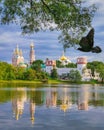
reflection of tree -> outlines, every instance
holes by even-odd
[[[89,96],[88,87],[84,86],[83,86],[79,88],[81,89],[80,90],[78,98],[78,109],[81,110],[88,110],[88,106]]]
[[[16,119],[17,121],[23,113],[24,108],[24,104],[26,100],[26,92],[25,88],[16,88],[16,92],[15,90],[14,93],[12,95],[12,105],[13,113]]]

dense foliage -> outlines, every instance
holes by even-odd
[[[51,75],[50,75],[52,79],[57,79],[58,77],[57,69],[53,68],[51,71]]]
[[[54,69],[52,70],[50,75],[41,69],[40,68],[42,62],[43,64],[43,61],[39,60],[35,61],[37,62],[33,62],[33,64],[28,68],[15,67],[10,64],[9,64],[5,62],[0,62],[0,80],[33,80],[37,79],[42,80],[47,79],[51,77],[52,79],[56,79],[58,78],[57,69]],[[94,77],[94,72],[98,72],[100,75],[100,79],[101,77],[102,82],[104,82],[104,63],[102,62],[96,61],[92,61],[94,62],[89,62],[87,65],[87,67],[89,70],[90,68]],[[81,76],[79,72],[76,70],[77,71],[71,70],[68,75],[67,78],[70,80],[75,81],[79,81],[81,80]],[[38,66],[38,68],[34,68],[37,66]]]
[[[90,62],[87,64],[87,68],[91,69],[92,74],[94,77],[94,73],[95,71],[99,72],[100,76],[100,77],[102,80],[103,83],[104,81],[104,63],[99,61],[92,61],[94,62]]]
[[[78,70],[71,70],[68,75],[68,79],[71,81],[81,81],[82,78]]]
[[[3,24],[15,23],[20,25],[23,33],[30,33],[37,32],[41,30],[47,30],[45,29],[53,30],[57,30],[61,32],[61,36],[60,34],[59,39],[63,44],[64,48],[68,47],[73,46],[73,44],[78,42],[78,39],[82,36],[80,35],[88,29],[88,27],[91,27],[91,22],[96,10],[96,6],[95,5],[85,6],[85,1],[81,0],[0,0],[0,23]]]
[[[14,71],[15,73],[15,68],[11,65],[5,62],[0,62],[0,80],[4,80],[2,79],[6,80],[15,79],[16,77]]]
[[[36,66],[37,66],[38,60],[35,64],[34,62],[33,64],[31,67],[27,68],[15,67],[5,62],[0,62],[0,80],[18,80],[16,79],[21,80],[30,80],[41,79],[39,80],[44,79],[45,79],[49,77],[47,73],[41,70],[40,71],[40,67],[38,71],[37,68],[33,68],[33,65]]]

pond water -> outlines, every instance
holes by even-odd
[[[56,85],[46,84],[7,84],[1,83],[0,86],[0,130],[99,130],[104,130],[104,86],[98,85],[70,85],[60,84]]]

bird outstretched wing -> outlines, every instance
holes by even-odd
[[[94,44],[94,28],[92,28],[89,32],[86,37],[88,41],[89,46],[92,48]]]
[[[87,52],[91,51],[92,47],[93,49],[94,41],[94,29],[93,28],[88,32],[87,36],[81,38],[81,39],[79,43],[79,44],[81,48],[77,49],[79,50]]]

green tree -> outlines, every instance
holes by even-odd
[[[103,62],[98,61],[94,61],[92,62],[88,62],[87,64],[87,68],[90,69],[91,69],[92,74],[94,77],[94,73],[96,70],[99,71],[99,67],[100,65],[103,66],[104,64]]]
[[[36,75],[37,79],[44,80],[48,80],[49,76],[49,74],[43,71],[39,72],[37,72]]]
[[[97,68],[97,73],[98,71],[100,75],[99,75],[102,81],[103,84],[104,80],[104,64],[99,64]]]
[[[30,68],[31,69],[27,69],[24,73],[24,79],[27,80],[32,80],[36,79],[36,71]]]
[[[14,72],[14,67],[11,65],[5,62],[0,62],[0,79],[3,80],[11,80],[16,78]]]
[[[69,47],[74,45],[72,44],[78,43],[78,40],[82,34],[84,32],[89,28],[87,27],[91,27],[91,22],[96,10],[96,6],[94,5],[89,6],[85,6],[85,3],[82,1],[84,0],[0,0],[0,13],[1,17],[0,18],[0,22],[3,24],[15,23],[20,25],[23,33],[30,33],[37,32],[41,30],[47,30],[45,29],[55,30],[55,29],[63,33],[59,36],[59,40],[63,43],[64,48]]]
[[[71,63],[69,63],[65,66],[68,68],[77,68],[77,64]]]
[[[56,60],[56,66],[59,68],[63,68],[65,66],[61,64],[63,63],[62,62],[58,60]]]
[[[1,81],[4,77],[5,70],[5,66],[3,62],[0,62],[0,79]]]
[[[41,60],[37,60],[33,62],[31,66],[31,68],[39,72],[41,71],[41,64],[43,64],[43,61]]]
[[[16,79],[22,79],[20,80],[24,79],[24,76],[25,68],[17,67],[14,68],[14,73],[16,77]]]
[[[53,68],[51,71],[51,78],[55,79],[59,78],[58,77],[57,69]]]
[[[74,81],[81,81],[81,77],[82,78],[78,70],[71,70],[68,75],[69,80]]]

